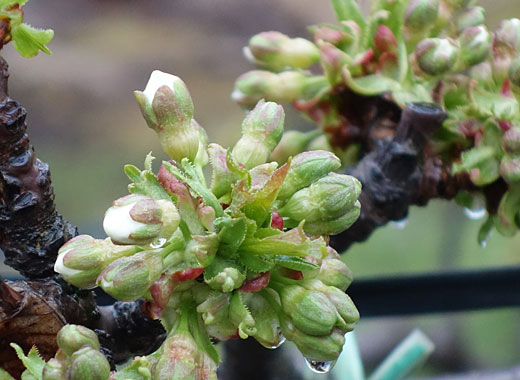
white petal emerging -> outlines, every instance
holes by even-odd
[[[151,104],[157,91],[160,87],[165,85],[169,87],[173,90],[173,83],[178,80],[181,80],[178,77],[155,69],[152,73],[144,91],[143,92]]]
[[[121,207],[111,207],[106,213],[103,222],[103,227],[106,234],[115,242],[125,244],[132,244],[136,243],[128,236],[132,233],[147,225],[134,221],[130,215],[130,211],[135,204],[136,203],[131,203]]]

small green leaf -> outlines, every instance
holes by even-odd
[[[319,266],[317,265],[302,259],[298,257],[290,256],[279,255],[274,257],[275,263],[281,266],[291,269],[300,271],[304,271],[311,270],[319,268]]]
[[[220,243],[218,253],[225,257],[233,257],[244,240],[246,235],[247,228],[244,218],[236,218],[223,217],[215,220],[214,224],[215,228],[218,233],[218,238]]]
[[[275,264],[273,259],[267,256],[261,255],[251,254],[247,252],[243,251],[240,254],[239,259],[240,263],[244,265],[248,270],[257,273],[263,273],[268,271],[272,269]]]
[[[203,203],[213,208],[217,217],[223,216],[223,210],[218,200],[213,193],[202,184],[197,178],[194,173],[191,173],[191,169],[193,169],[188,159],[184,158],[181,163],[184,169],[188,169],[190,173],[183,172],[182,170],[177,167],[166,161],[163,162],[164,167],[174,175],[178,179],[190,187],[191,190],[203,199]]]
[[[53,53],[45,46],[52,41],[55,32],[51,29],[46,30],[33,28],[32,26],[25,24],[21,24],[14,28],[13,28],[11,32],[15,49],[25,58],[30,58],[35,56],[41,51],[49,55]]]
[[[111,375],[110,379],[117,380],[151,380],[152,378],[151,372],[149,368],[149,364],[147,358],[143,357],[135,358],[132,363],[128,366],[122,369]]]
[[[18,357],[22,362],[32,376],[39,380],[43,379],[42,378],[42,372],[45,365],[45,361],[40,357],[36,346],[32,347],[27,356],[26,357],[21,347],[14,343],[9,344],[14,348],[16,352]]]
[[[163,199],[170,200],[171,198],[161,185],[155,175],[151,171],[147,170],[140,171],[138,168],[133,165],[125,165],[124,172],[133,183],[128,186],[129,192],[135,194],[142,194],[157,200]]]

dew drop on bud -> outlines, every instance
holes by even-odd
[[[280,347],[286,340],[286,337],[284,336],[283,335],[279,327],[278,329],[279,339],[278,343],[268,348],[272,349],[276,349]]]
[[[469,208],[464,208],[464,213],[466,216],[468,218],[472,220],[479,220],[485,217],[486,215],[486,209],[484,208],[473,209]]]
[[[408,218],[406,217],[402,219],[397,221],[391,221],[390,223],[395,229],[402,230],[407,226],[408,222]]]
[[[314,371],[313,372],[322,374],[327,373],[332,369],[335,363],[335,361],[331,361],[323,362],[316,361],[305,358],[305,361],[310,370]]]
[[[150,244],[150,247],[153,249],[159,248],[163,246],[166,242],[168,240],[164,238],[161,238],[157,239]]]

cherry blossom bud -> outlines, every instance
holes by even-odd
[[[456,61],[459,49],[452,40],[439,38],[428,38],[419,43],[415,51],[415,57],[422,71],[430,75],[440,75],[452,69]]]
[[[232,151],[233,156],[238,162],[243,164],[247,170],[259,165],[265,163],[280,140],[283,132],[284,117],[285,117],[283,108],[279,105],[273,102],[268,102],[260,101],[256,106],[246,117],[242,125],[242,137],[235,145]]]
[[[85,346],[89,346],[96,350],[101,349],[97,335],[92,330],[80,325],[69,324],[64,326],[59,332],[56,338],[59,347],[66,355],[71,356],[76,351]]]
[[[491,49],[491,35],[485,26],[481,25],[472,27],[466,28],[458,39],[460,46],[460,54],[462,59],[466,66],[471,66],[482,62],[488,55]]]
[[[166,200],[155,200],[146,196],[137,194],[132,194],[114,201],[112,206],[106,211],[103,223],[103,227],[108,236],[116,243],[121,244],[148,244],[161,237],[168,238],[174,233],[178,226],[180,221],[180,216],[173,202]]]
[[[275,71],[279,71],[287,67],[294,68],[307,68],[319,60],[319,50],[312,42],[302,38],[290,38],[284,34],[274,31],[258,33],[250,39],[248,47],[244,48],[244,54],[248,60],[262,67]]]

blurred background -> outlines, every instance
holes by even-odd
[[[84,233],[104,238],[101,224],[104,213],[114,199],[126,194],[127,180],[122,170],[124,164],[133,163],[141,167],[146,154],[151,151],[159,160],[164,158],[154,132],[146,127],[132,93],[136,89],[144,89],[151,70],[158,69],[181,76],[190,89],[195,105],[195,117],[207,131],[211,140],[227,147],[238,139],[243,111],[230,100],[230,95],[235,77],[253,68],[242,56],[242,48],[253,34],[268,30],[277,30],[292,36],[310,37],[305,26],[323,22],[335,22],[328,0],[250,0],[159,0],[149,1],[127,0],[41,0],[29,2],[26,7],[26,21],[34,26],[53,28],[56,36],[51,44],[52,56],[41,55],[31,60],[21,59],[10,45],[5,48],[4,56],[10,64],[10,95],[28,109],[29,134],[39,158],[50,164],[58,210]],[[436,201],[423,208],[411,208],[408,220],[376,231],[367,243],[354,245],[344,256],[357,278],[463,268],[478,268],[517,265],[520,261],[520,237],[508,239],[493,234],[486,247],[477,245],[477,232],[481,222],[467,219],[462,209],[446,202]],[[445,373],[473,369],[494,369],[520,364],[520,311],[509,309],[408,318],[361,319],[357,331],[362,354],[368,365],[373,365],[416,326],[422,328],[438,347],[421,374]],[[484,0],[480,2],[487,9],[488,25],[493,31],[502,18],[520,17],[520,2],[508,0]],[[313,128],[287,105],[286,129]]]

